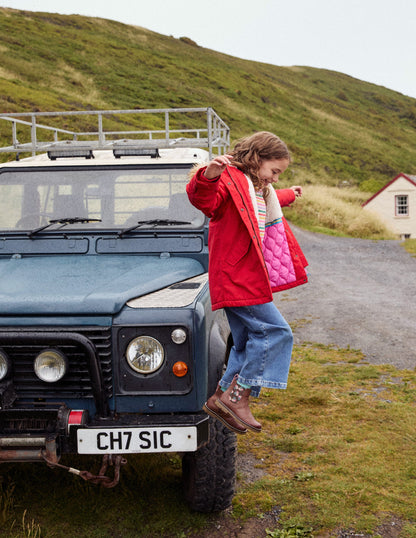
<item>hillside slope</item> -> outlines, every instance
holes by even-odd
[[[202,48],[187,38],[176,39],[139,28],[104,19],[20,11],[0,7],[0,111],[5,112],[41,110],[126,109],[159,107],[212,106],[230,126],[233,139],[256,130],[270,130],[280,135],[288,144],[293,154],[294,163],[289,174],[306,182],[336,185],[340,180],[347,180],[365,190],[374,191],[399,172],[416,173],[416,100],[378,86],[360,81],[340,73],[307,67],[283,67],[243,60]],[[9,143],[1,129],[0,140]]]

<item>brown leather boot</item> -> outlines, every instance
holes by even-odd
[[[216,403],[223,392],[218,384],[216,391],[207,401],[204,405],[203,408],[206,413],[222,422],[224,425],[236,433],[243,434],[247,432],[247,429],[233,418],[231,415],[226,413],[219,408]]]
[[[249,408],[249,397],[252,389],[245,389],[237,384],[237,375],[228,389],[221,394],[216,404],[223,412],[231,416],[243,426],[252,431],[257,433],[261,432],[261,424],[255,420]]]

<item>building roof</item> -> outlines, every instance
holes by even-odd
[[[402,173],[400,173],[373,195],[365,202],[361,205],[364,206],[367,204],[376,197],[383,191],[397,180],[400,178],[403,178],[410,182],[412,185],[416,187],[416,176]]]

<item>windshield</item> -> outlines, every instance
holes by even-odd
[[[124,167],[97,167],[66,168],[54,167],[39,169],[22,169],[6,170],[0,174],[0,231],[30,230],[47,225],[51,219],[75,219],[64,230],[81,229],[91,230],[112,228],[121,229],[135,226],[138,222],[151,221],[157,219],[162,222],[177,221],[176,224],[169,223],[169,229],[200,228],[204,223],[204,215],[190,204],[185,189],[188,179],[189,166],[128,168]],[[146,223],[137,229],[147,228]]]

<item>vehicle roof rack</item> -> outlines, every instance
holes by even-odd
[[[0,147],[0,153],[14,152],[18,154],[30,152],[33,156],[41,152],[48,152],[51,158],[56,158],[66,151],[66,157],[79,148],[81,156],[93,156],[92,150],[115,150],[119,155],[134,154],[134,150],[142,150],[142,154],[156,155],[155,151],[164,148],[190,147],[207,149],[211,159],[215,149],[218,154],[226,153],[230,143],[230,129],[211,107],[206,108],[175,108],[119,110],[14,113],[0,114],[0,121],[10,122],[12,129],[12,145]],[[79,131],[63,128],[70,120],[74,123],[88,123],[97,125],[96,130],[86,131]],[[141,129],[137,128],[147,120],[151,124],[160,124],[163,128],[155,129]],[[18,135],[23,137],[27,142],[19,142]],[[122,153],[123,148],[131,153]],[[104,129],[104,123],[111,128]],[[148,115],[157,115],[151,119]],[[69,118],[77,115],[81,118]],[[115,130],[114,126],[123,128]],[[59,126],[53,125],[54,120]]]

